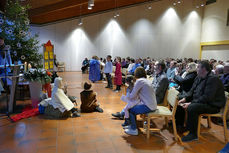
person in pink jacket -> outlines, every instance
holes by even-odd
[[[116,68],[115,73],[114,84],[116,85],[116,89],[113,91],[118,92],[121,90],[122,80],[121,64],[120,61],[121,63],[121,57],[116,57]]]

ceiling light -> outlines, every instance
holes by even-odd
[[[182,2],[180,1],[176,2],[179,4]]]
[[[152,8],[151,4],[150,6],[149,4],[148,9],[151,10]]]
[[[199,8],[198,4],[196,7],[197,8]]]
[[[175,7],[176,3],[176,2],[174,2],[173,4]]]
[[[88,10],[92,10],[92,6],[88,6]]]
[[[201,4],[202,8],[204,5],[205,4]]]
[[[93,7],[94,5],[94,0],[89,0],[88,3],[89,6]]]
[[[83,19],[79,18],[78,23],[79,26],[83,24],[82,20]]]
[[[120,16],[118,11],[117,13],[116,11],[116,16],[119,17]]]

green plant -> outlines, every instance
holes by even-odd
[[[11,56],[13,61],[22,61],[22,63],[27,62],[27,63],[32,65],[32,67],[42,67],[42,56],[39,52],[39,47],[40,49],[38,38],[38,34],[32,35],[31,33],[29,20],[27,11],[29,7],[28,5],[22,7],[18,1],[19,0],[7,0],[7,2],[5,8],[4,14],[0,14],[0,34],[5,40],[6,48],[10,50],[11,52]]]
[[[49,72],[44,69],[40,69],[41,68],[37,69],[31,69],[28,71],[24,73],[24,77],[27,81],[34,82],[39,82],[43,85],[51,82],[50,72]]]

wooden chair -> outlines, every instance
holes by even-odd
[[[198,131],[197,133],[199,138],[200,136],[200,132],[201,120],[202,116],[204,116],[208,117],[207,120],[208,118],[207,122],[208,120],[208,127],[211,128],[211,117],[218,117],[222,118],[224,127],[222,128],[224,128],[224,132],[225,142],[226,143],[228,142],[228,138],[227,127],[226,117],[229,105],[229,98],[227,98],[227,101],[224,108],[222,112],[215,114],[203,114],[199,115],[198,126]]]
[[[177,133],[176,125],[175,120],[175,115],[178,103],[178,101],[177,96],[179,92],[178,91],[174,89],[170,89],[169,91],[168,89],[168,95],[167,93],[166,99],[168,103],[168,106],[157,106],[157,110],[154,112],[153,112],[146,114],[144,119],[143,120],[143,125],[145,120],[146,121],[147,119],[146,129],[147,139],[149,139],[150,135],[150,126],[151,118],[160,117],[164,117],[167,126],[168,128],[168,118],[172,119],[174,135],[177,142],[179,140],[181,143],[181,139]],[[153,129],[153,131],[160,131],[160,129]],[[172,112],[170,109],[172,106]]]
[[[58,65],[57,69],[58,67],[58,71],[60,71],[62,68],[65,73],[65,63],[63,62],[59,62]]]
[[[168,90],[167,88],[163,101],[163,103],[157,105],[160,106],[168,106],[168,101],[167,100],[168,94]]]

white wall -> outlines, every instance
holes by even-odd
[[[202,28],[202,33],[201,40],[202,42],[217,41],[229,40],[229,26],[226,26],[227,18],[227,12],[229,8],[229,0],[217,0],[217,2],[206,6],[204,12]]]
[[[229,26],[226,26],[227,18],[227,12],[229,8],[229,0],[217,0],[217,2],[207,6],[206,7],[204,11],[203,21],[202,28],[202,32],[201,41],[204,42],[220,41],[229,40]],[[229,45],[225,45],[223,46],[211,46],[205,47],[203,48],[202,57],[204,59],[209,59],[213,58],[219,60],[223,60],[225,61],[229,59]]]
[[[171,0],[164,0],[159,2],[153,3],[151,11],[147,9],[148,4],[124,9],[119,11],[120,17],[113,19],[114,12],[110,12],[83,18],[83,25],[78,27],[78,21],[77,19],[60,23],[39,27],[33,27],[33,32],[39,32],[40,36],[39,38],[41,43],[46,43],[49,39],[54,45],[55,51],[58,60],[66,62],[66,69],[69,71],[76,71],[80,70],[82,60],[86,57],[91,58],[92,55],[97,55],[100,57],[104,57],[109,54],[113,56],[129,57],[145,57],[149,56],[155,58],[160,58],[171,57],[175,58],[180,57],[189,57],[198,58],[200,44],[202,20],[202,10],[200,9],[195,10],[191,0],[185,1],[180,5],[173,8]]]
[[[213,59],[225,61],[229,60],[229,45],[222,45],[220,46],[207,46],[203,47],[202,58],[203,59],[210,59],[215,58]]]

